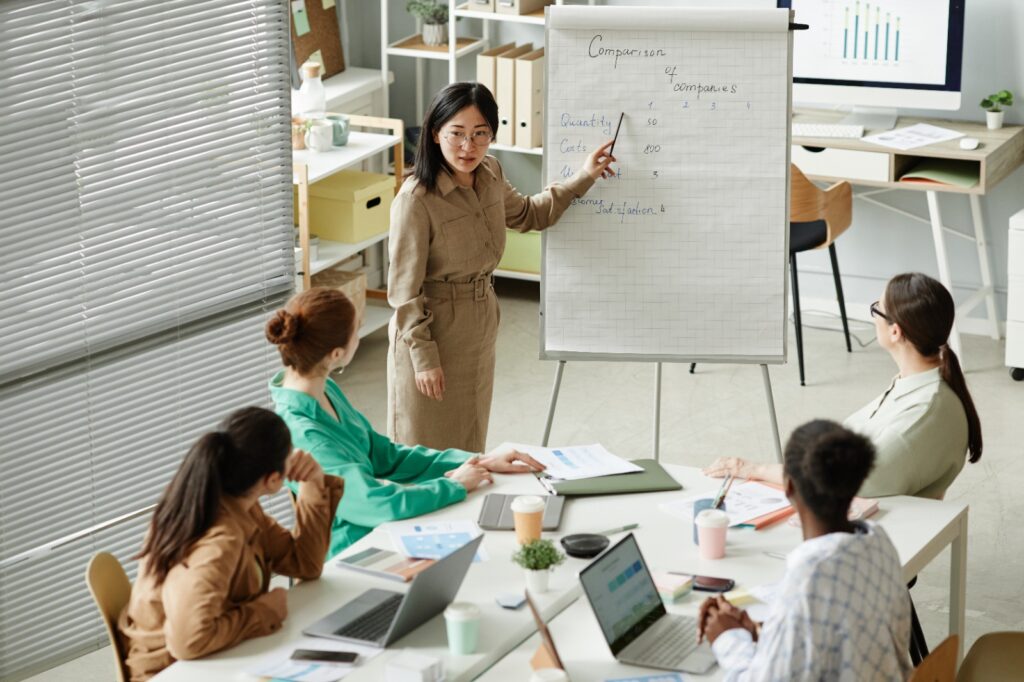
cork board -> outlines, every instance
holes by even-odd
[[[343,71],[345,67],[335,3],[331,0],[290,0],[291,33],[295,56],[296,66],[299,67],[318,51],[324,68],[322,77],[327,78]],[[303,35],[298,34],[301,29]]]

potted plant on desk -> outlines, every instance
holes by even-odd
[[[554,567],[564,562],[566,556],[558,550],[550,540],[536,539],[522,546],[512,556],[513,561],[524,569],[526,577],[527,589],[533,593],[542,593],[547,591],[550,574]]]
[[[448,2],[439,3],[435,0],[409,0],[406,7],[407,11],[423,20],[422,37],[424,44],[434,46],[446,44],[448,40]]]
[[[1004,114],[1003,107],[1008,107],[1013,105],[1013,93],[1007,90],[1002,90],[987,97],[980,102],[980,106],[986,110],[987,127],[992,130],[996,130],[1002,128]]]

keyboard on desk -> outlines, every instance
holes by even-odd
[[[383,601],[375,608],[365,613],[356,619],[336,630],[334,634],[340,637],[369,641],[378,641],[386,635],[405,595],[399,593]]]
[[[698,646],[696,639],[696,620],[690,617],[669,615],[661,618],[637,640],[620,653],[619,658],[625,662],[666,669],[677,669],[681,662],[696,650]]]
[[[792,123],[792,136],[797,137],[842,138],[863,138],[864,130],[862,125],[838,124],[798,123]]]

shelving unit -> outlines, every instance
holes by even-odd
[[[349,115],[351,126],[373,129],[384,129],[386,133],[378,133],[351,131],[348,145],[325,152],[302,150],[293,151],[293,182],[298,188],[298,225],[301,254],[300,274],[302,291],[310,287],[312,275],[322,271],[386,239],[388,235],[386,231],[361,242],[351,244],[321,240],[317,260],[311,260],[309,245],[309,186],[313,183],[390,150],[394,153],[395,193],[400,189],[404,165],[403,148],[404,124],[401,120],[369,116]],[[386,325],[391,313],[390,308],[377,302],[378,297],[369,292],[363,324],[360,329],[360,338]]]
[[[450,14],[460,18],[478,19],[488,21],[503,21],[513,23],[531,24],[542,26],[545,24],[545,14],[543,9],[526,15],[517,15],[499,14],[492,12],[486,12],[471,10],[468,3],[455,7]]]
[[[426,59],[448,60],[450,56],[449,46],[441,45],[427,45],[420,34],[414,34],[389,45],[387,51],[389,55],[410,57]],[[470,38],[456,38],[454,54],[457,59],[483,46],[485,40]]]

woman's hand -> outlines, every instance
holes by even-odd
[[[285,478],[299,483],[306,482],[322,484],[324,479],[324,475],[323,470],[319,463],[309,454],[304,451],[297,449],[290,454],[285,463]]]
[[[459,483],[465,487],[468,493],[476,489],[485,482],[489,483],[494,481],[490,472],[480,465],[480,457],[473,457],[465,462],[457,468],[446,472],[445,476]]]
[[[610,168],[610,164],[617,160],[610,153],[610,149],[615,141],[610,140],[590,154],[585,161],[583,169],[595,181],[600,178],[610,178],[617,174]]]
[[[421,393],[429,398],[439,401],[443,400],[443,395],[445,391],[445,379],[442,367],[437,368],[416,372],[415,377],[416,387]]]
[[[494,449],[479,459],[479,464],[490,472],[501,473],[515,473],[538,472],[544,470],[544,465],[528,454],[518,451],[508,445]]]
[[[278,618],[279,622],[283,622],[287,616],[287,591],[285,588],[277,587],[260,596],[258,600],[267,605]]]
[[[743,458],[735,457],[722,457],[717,459],[710,465],[704,468],[702,472],[705,476],[716,478],[723,478],[727,476],[737,477],[746,479],[755,478],[754,474],[755,466]]]

